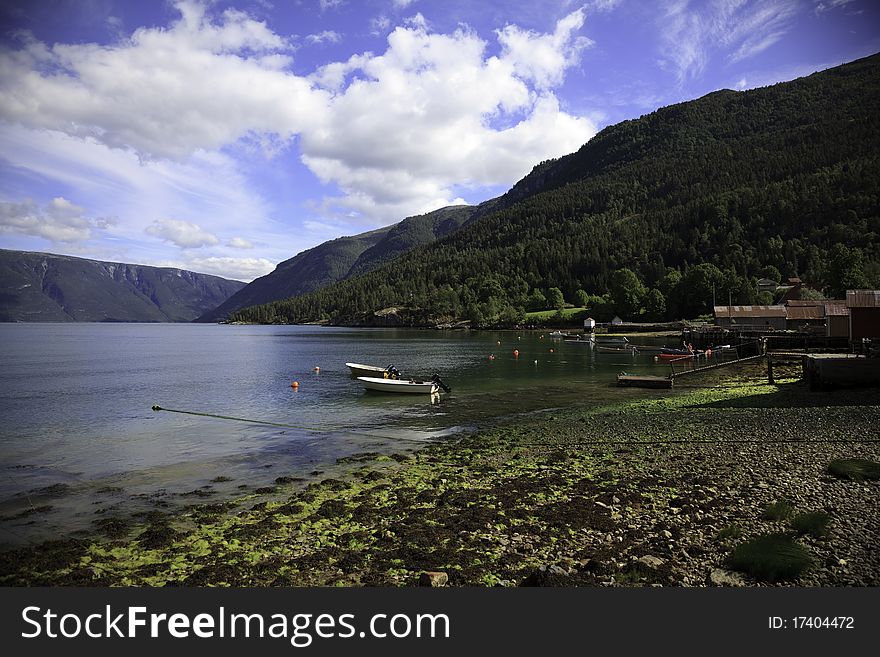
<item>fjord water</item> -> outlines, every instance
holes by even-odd
[[[546,332],[481,332],[337,328],[309,326],[236,326],[185,324],[0,324],[0,464],[0,544],[15,545],[87,529],[102,518],[196,503],[217,502],[271,485],[281,476],[309,480],[334,474],[338,459],[367,452],[400,453],[515,414],[581,403],[601,403],[654,392],[615,388],[613,381],[618,371],[666,373],[651,357],[596,353],[589,345],[551,340]],[[453,391],[438,398],[366,392],[350,375],[346,361],[385,366],[393,364],[404,374],[425,377],[437,372]],[[152,410],[152,406],[247,419],[243,421]]]

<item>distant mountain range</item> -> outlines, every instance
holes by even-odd
[[[206,322],[222,320],[239,309],[309,293],[336,282],[368,272],[419,246],[424,246],[453,233],[479,212],[482,206],[465,206],[446,207],[423,215],[410,217],[394,225],[357,235],[338,238],[321,244],[279,264],[273,272],[255,280],[217,307],[202,315],[197,321]]]
[[[107,262],[44,253],[0,250],[0,322],[188,322],[216,307],[244,287],[245,283],[179,269]]]

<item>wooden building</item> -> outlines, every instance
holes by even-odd
[[[829,337],[849,337],[849,329],[850,311],[846,304],[845,300],[826,300],[824,303],[824,308],[826,319],[826,335]]]
[[[846,294],[846,307],[850,310],[849,333],[851,343],[865,339],[880,340],[880,290],[848,290]]]
[[[714,306],[715,324],[724,328],[735,330],[735,329],[752,331],[771,330],[786,330],[786,307],[781,305],[765,306],[758,305],[744,306],[733,305],[729,306]]]

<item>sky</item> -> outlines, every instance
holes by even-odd
[[[585,2],[528,0],[30,0],[0,3],[0,248],[56,253],[110,261],[176,267],[246,281],[269,273],[278,263],[329,239],[364,232],[448,205],[479,202],[500,195],[542,161],[576,151],[603,127],[723,88],[743,90],[788,80],[880,52],[880,4],[869,0],[591,0]]]

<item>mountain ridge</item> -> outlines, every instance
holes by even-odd
[[[0,322],[68,322],[189,322],[244,287],[245,283],[182,269],[105,261],[41,252],[0,249]]]

